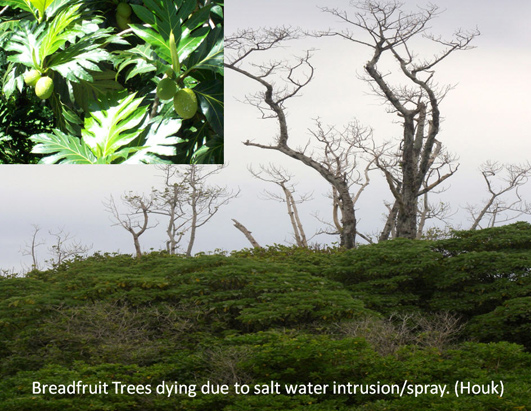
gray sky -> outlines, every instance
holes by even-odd
[[[457,213],[453,222],[456,226],[467,226],[466,214],[458,208],[486,197],[477,167],[485,160],[518,163],[530,160],[531,140],[528,132],[531,110],[527,97],[531,94],[531,84],[528,80],[531,67],[531,29],[528,23],[531,13],[531,3],[526,1],[496,2],[443,0],[434,2],[447,11],[432,23],[433,33],[451,34],[455,28],[479,28],[482,34],[474,42],[476,49],[455,54],[437,69],[436,77],[441,84],[457,84],[440,106],[444,120],[439,138],[449,150],[459,155],[460,169],[449,181],[447,190],[439,199],[450,202]],[[113,226],[101,203],[110,195],[118,196],[125,191],[147,192],[161,180],[152,166],[0,166],[0,191],[2,198],[0,217],[0,268],[9,269],[31,264],[19,251],[31,237],[33,223],[41,227],[42,239],[50,241],[47,231],[63,228],[84,243],[93,245],[93,250],[133,252],[131,237],[125,230]],[[272,120],[261,120],[256,109],[240,102],[246,93],[258,90],[252,82],[229,71],[225,74],[226,156],[229,166],[211,182],[241,189],[240,197],[232,202],[198,233],[195,251],[240,249],[249,245],[243,235],[232,226],[231,218],[236,218],[250,229],[262,245],[290,241],[289,221],[282,204],[260,199],[261,190],[274,188],[252,178],[246,169],[249,164],[275,162],[283,165],[295,174],[301,192],[313,192],[313,201],[302,205],[301,216],[309,235],[322,226],[310,215],[318,209],[322,217],[328,218],[330,206],[326,197],[327,187],[316,173],[277,153],[244,146],[241,142],[249,139],[265,144],[272,142],[277,126]],[[336,38],[296,41],[283,51],[284,55],[299,54],[307,48],[317,48],[313,61],[316,68],[315,78],[300,97],[287,103],[292,141],[300,145],[307,141],[313,118],[320,117],[324,123],[343,125],[356,118],[364,125],[372,127],[377,138],[383,140],[400,135],[401,130],[376,97],[369,94],[367,85],[357,78],[369,56],[371,50]],[[290,25],[310,30],[343,27],[336,18],[319,10],[318,4],[354,12],[348,0],[316,1],[270,0],[266,1],[230,0],[226,7],[226,33],[232,33],[239,28]],[[383,200],[391,198],[384,184],[375,172],[374,183],[360,200],[357,213],[362,230],[371,233],[382,226]],[[164,230],[162,219],[160,225],[141,238],[143,249],[163,248]],[[328,242],[338,239],[319,236],[313,241]],[[531,188],[529,184],[522,193],[531,201]],[[39,258],[47,259],[45,246],[39,248]]]

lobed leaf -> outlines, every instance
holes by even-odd
[[[70,40],[74,32],[73,27],[75,21],[81,19],[81,16],[79,12],[80,4],[62,10],[48,26],[43,36],[40,40],[38,49],[40,61],[43,61],[46,57],[51,55],[64,46],[68,40]]]
[[[159,116],[151,120],[146,127],[146,132],[144,138],[145,143],[141,149],[127,160],[124,163],[131,164],[149,163],[154,164],[168,162],[161,160],[158,156],[165,156],[170,157],[176,154],[176,145],[179,140],[175,135],[179,130],[182,123],[181,119],[166,118]]]
[[[212,71],[223,75],[224,71],[223,58],[224,60],[224,35],[222,27],[217,27],[209,33],[205,41],[201,43],[199,47],[190,55],[187,61],[187,73],[193,70],[204,69]]]
[[[0,0],[0,6],[7,6],[16,8],[29,12],[33,12],[32,6],[30,1],[28,0]]]
[[[33,6],[35,8],[38,10],[40,18],[42,19],[46,10],[54,0],[29,0],[29,1]]]
[[[112,155],[122,147],[127,145],[138,137],[142,131],[137,127],[146,113],[145,109],[139,107],[143,99],[141,98],[135,99],[136,93],[131,94],[120,99],[123,93],[109,95],[94,102],[91,108],[91,116],[85,120],[85,128],[82,132],[82,137],[85,142],[98,157],[104,157]]]
[[[210,81],[204,81],[200,83],[193,89],[198,98],[201,110],[216,133],[220,136],[224,136],[224,96],[223,81],[218,79]]]
[[[93,164],[98,161],[88,146],[81,140],[77,137],[65,134],[59,130],[55,129],[53,133],[43,133],[31,136],[29,139],[38,144],[33,148],[32,153],[39,154],[53,154],[40,160],[40,164],[53,164],[57,163],[68,164]]]

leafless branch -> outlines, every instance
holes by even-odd
[[[257,241],[256,241],[252,235],[252,234],[245,226],[235,219],[231,219],[234,223],[234,225],[238,230],[242,232],[252,245],[255,248],[261,248],[261,247]]]
[[[118,225],[125,229],[132,235],[137,259],[142,256],[142,251],[140,245],[139,238],[146,230],[154,227],[149,225],[149,213],[154,204],[154,199],[153,195],[147,197],[143,195],[138,195],[130,192],[121,196],[122,202],[129,211],[123,214],[119,212],[112,194],[104,204],[105,209],[110,212],[115,223],[114,225]]]
[[[501,164],[497,162],[487,161],[480,166],[480,171],[484,179],[489,196],[484,202],[483,206],[480,210],[478,206],[468,205],[464,208],[468,210],[473,222],[470,229],[474,230],[481,227],[481,223],[487,216],[489,220],[487,227],[493,227],[498,223],[510,221],[520,217],[522,214],[531,215],[531,204],[523,199],[520,193],[520,188],[526,184],[531,176],[531,163],[517,164]],[[501,198],[510,192],[513,192],[515,198],[511,201]]]
[[[412,11],[406,11],[404,3],[392,0],[365,0],[355,3],[356,10],[353,17],[336,9],[323,8],[323,11],[332,14],[355,30],[316,32],[315,36],[338,36],[372,49],[372,57],[364,66],[368,76],[367,80],[375,93],[383,99],[400,118],[403,135],[398,152],[400,160],[396,169],[396,158],[389,161],[388,151],[369,147],[376,166],[383,172],[396,202],[396,217],[397,235],[401,237],[415,238],[417,234],[417,222],[418,198],[432,190],[455,173],[458,167],[452,167],[449,161],[443,163],[450,170],[443,173],[441,168],[433,170],[435,159],[440,158],[441,144],[437,139],[440,129],[441,115],[438,107],[452,86],[440,86],[435,83],[434,67],[454,52],[472,48],[471,43],[479,33],[478,29],[467,32],[459,29],[451,39],[447,40],[435,36],[428,32],[430,21],[439,14],[438,6],[432,5]],[[438,44],[443,49],[430,59],[420,59],[411,48],[412,39],[419,36]],[[396,72],[406,80],[406,84],[391,84],[391,78],[379,70],[379,64],[387,54],[398,63],[399,68]],[[358,32],[367,35],[360,39]],[[431,184],[425,184],[431,178]]]

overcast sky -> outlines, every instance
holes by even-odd
[[[468,29],[479,28],[482,35],[474,40],[475,49],[453,55],[437,69],[436,78],[439,83],[456,85],[441,105],[444,122],[438,139],[452,152],[459,156],[460,171],[447,182],[448,190],[437,200],[450,202],[456,212],[453,225],[465,227],[470,224],[461,208],[468,203],[479,203],[485,194],[481,176],[477,170],[482,162],[489,159],[507,163],[521,163],[530,159],[531,137],[529,133],[531,83],[528,76],[531,71],[531,27],[531,4],[527,1],[495,2],[442,0],[434,2],[444,11],[432,24],[432,32],[448,35],[458,28]],[[134,252],[129,233],[113,224],[101,203],[112,194],[117,198],[125,191],[147,192],[160,183],[159,172],[150,166],[0,166],[0,192],[2,196],[0,219],[0,268],[17,270],[31,262],[19,252],[30,241],[34,223],[41,227],[41,239],[52,243],[48,231],[63,228],[85,244],[93,245],[93,251]],[[252,178],[247,171],[247,165],[272,162],[283,165],[294,173],[301,192],[313,192],[314,200],[301,206],[301,217],[310,235],[322,226],[311,214],[317,211],[324,218],[329,218],[330,208],[326,185],[316,173],[277,153],[244,146],[241,142],[250,139],[263,144],[272,143],[277,125],[271,120],[261,120],[256,109],[240,102],[246,93],[258,90],[252,82],[227,70],[225,95],[226,133],[226,156],[229,166],[211,182],[241,189],[241,195],[198,232],[195,251],[240,249],[249,245],[243,235],[232,226],[231,218],[236,218],[250,229],[262,245],[291,241],[289,222],[283,204],[263,200],[259,194],[264,189],[275,189]],[[311,137],[307,129],[312,127],[312,119],[319,117],[324,123],[342,126],[355,119],[374,130],[374,136],[382,141],[400,135],[400,128],[378,99],[370,94],[367,84],[358,79],[371,50],[337,38],[294,41],[281,55],[298,54],[309,48],[315,49],[313,63],[316,68],[315,78],[299,97],[287,103],[289,127],[294,143],[303,144]],[[226,34],[241,28],[287,25],[308,30],[344,27],[338,19],[319,10],[318,6],[337,7],[350,13],[354,11],[348,0],[319,1],[270,0],[266,1],[230,0],[226,6]],[[383,201],[391,196],[375,173],[374,184],[360,200],[357,213],[362,231],[376,232],[382,225]],[[141,238],[143,249],[164,247],[164,232],[162,219],[159,225]],[[330,242],[338,239],[319,235],[314,242]],[[46,259],[46,246],[39,247],[39,258]],[[531,201],[531,186],[522,192]],[[424,3],[405,1],[408,8]]]

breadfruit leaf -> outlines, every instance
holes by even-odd
[[[87,145],[77,137],[66,134],[56,129],[51,133],[44,133],[31,136],[30,139],[37,144],[33,149],[31,153],[40,154],[52,154],[38,161],[41,164],[54,164],[58,163],[67,164],[93,164],[97,163],[97,159]]]
[[[32,12],[32,8],[31,3],[29,0],[0,0],[0,6],[8,6],[21,9],[21,10],[29,12]]]
[[[224,133],[224,99],[223,78],[222,78],[211,81],[204,81],[200,83],[193,89],[198,98],[202,113],[203,113],[214,130],[218,135],[223,137]]]
[[[223,58],[224,60],[224,39],[223,28],[217,27],[208,34],[206,40],[189,56],[187,63],[187,73],[192,71],[201,69],[213,71],[223,75],[224,71]]]
[[[89,107],[91,111],[90,116],[85,119],[85,127],[82,131],[82,137],[85,142],[98,157],[106,157],[112,155],[122,147],[127,145],[138,137],[143,131],[138,127],[146,113],[146,108],[139,108],[143,98],[135,98],[136,93],[131,94],[121,98],[125,93],[118,93],[105,96],[92,103]]]

